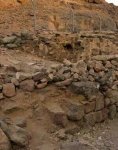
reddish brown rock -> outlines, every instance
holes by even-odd
[[[8,84],[4,84],[3,87],[3,91],[2,91],[5,96],[7,97],[11,97],[15,96],[16,92],[15,87],[13,83],[6,83]]]
[[[43,82],[45,83],[35,84],[35,85],[37,89],[41,89],[46,87],[47,86],[47,82]]]
[[[55,83],[56,86],[67,86],[71,84],[73,80],[72,78],[68,79],[67,79],[63,81]]]
[[[95,65],[94,63],[94,68],[95,72],[99,72],[104,70],[104,66],[103,66],[102,62],[98,61],[96,61]]]
[[[34,90],[35,86],[35,84],[33,80],[24,80],[26,81],[22,81],[20,84],[20,88],[23,90],[31,92]]]

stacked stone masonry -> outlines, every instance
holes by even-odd
[[[112,119],[116,116],[116,112],[118,111],[118,55],[99,55],[93,56],[88,61],[81,59],[77,61],[79,62],[73,63],[66,59],[61,63],[56,63],[49,61],[46,65],[41,65],[41,62],[31,63],[24,63],[20,62],[12,66],[1,66],[2,73],[0,73],[0,100],[6,98],[10,98],[16,96],[19,89],[24,91],[31,92],[38,89],[39,90],[48,86],[53,85],[59,87],[66,87],[75,93],[82,97],[82,101],[80,100],[72,101],[68,101],[66,105],[59,108],[59,111],[55,112],[51,112],[50,108],[47,108],[49,112],[53,114],[53,118],[55,123],[60,125],[65,126],[68,120],[73,121],[79,121],[83,119],[87,124],[94,125],[107,119],[108,117]]]

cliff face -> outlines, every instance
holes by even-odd
[[[50,0],[47,4],[47,0],[35,0],[34,3],[35,3],[36,19],[36,23],[38,27],[38,28],[45,29],[63,31],[91,31],[95,30],[110,31],[114,31],[118,29],[118,7],[114,6],[113,4],[109,4],[104,1],[106,0]],[[4,24],[0,23],[0,28],[4,29],[8,22],[10,22],[11,26],[11,30],[15,28],[17,29],[22,28],[32,29],[30,28],[32,27],[33,13],[32,4],[30,0],[5,0],[7,1],[0,0],[0,5],[1,9],[0,14],[2,17],[0,22],[5,22]],[[5,18],[5,17],[7,17],[7,22]],[[10,9],[10,14],[9,12]]]

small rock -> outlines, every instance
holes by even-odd
[[[105,98],[105,106],[108,107],[109,106],[111,102],[110,98]]]
[[[57,132],[56,133],[57,137],[62,140],[66,140],[67,138],[65,132],[65,130],[63,129],[61,129]]]
[[[96,113],[95,111],[96,123],[99,123],[103,121],[104,120],[102,111],[97,111]]]
[[[14,43],[16,39],[16,36],[9,36],[11,37],[6,37],[2,39],[3,44],[5,44]]]
[[[73,80],[71,77],[70,79],[66,79],[66,80],[60,82],[56,82],[55,85],[60,87],[63,86],[67,86],[71,84]]]
[[[109,117],[110,119],[114,119],[116,115],[117,111],[117,109],[115,105],[113,105],[109,107]]]
[[[0,93],[0,100],[4,99],[3,93]]]
[[[92,75],[89,75],[88,77],[88,81],[94,82],[95,80]]]
[[[34,90],[35,86],[35,84],[33,80],[24,80],[26,81],[22,81],[20,84],[20,88],[23,90],[31,92]]]
[[[118,91],[116,90],[110,90],[106,92],[106,98],[107,96],[110,100],[110,103],[113,104],[117,102],[118,102]]]
[[[102,94],[100,93],[98,93],[96,97],[96,105],[95,110],[97,111],[103,109],[105,105],[104,100],[104,98]]]
[[[19,47],[15,44],[8,44],[5,46],[9,49],[13,49]]]
[[[52,74],[51,72],[48,76],[48,77],[51,82],[54,78],[53,72]]]
[[[56,71],[60,70],[63,66],[62,64],[52,64],[51,67],[51,69],[55,69]]]
[[[75,73],[73,76],[74,79],[78,79],[79,77],[78,73]]]
[[[19,82],[23,81],[27,79],[31,79],[32,77],[32,75],[28,73],[17,72],[16,74],[16,78]]]
[[[45,78],[43,78],[42,80],[41,78],[41,83],[47,83],[49,81]]]
[[[16,78],[12,78],[11,81],[17,88],[19,86],[19,82]]]
[[[70,67],[68,66],[72,66],[72,64],[69,60],[65,59],[64,59],[63,63],[67,66]]]
[[[77,73],[80,75],[82,75],[86,73],[87,69],[87,64],[83,61],[78,61],[77,63],[73,64],[72,68],[71,69],[72,72]]]
[[[33,75],[33,79],[35,82],[38,81],[42,80],[45,76],[45,73],[43,72],[38,72]]]
[[[47,82],[43,82],[45,83],[35,84],[35,85],[37,89],[41,89],[46,87],[47,86]]]
[[[94,126],[96,122],[96,117],[94,112],[92,112],[86,115],[85,116],[85,122],[88,124],[86,125]]]
[[[91,102],[90,102],[85,105],[85,113],[89,113],[95,110],[95,103],[96,105],[95,101]]]
[[[5,96],[7,97],[11,97],[15,96],[16,92],[15,87],[13,83],[6,83],[8,84],[3,84],[3,91],[2,91]]]
[[[106,61],[106,63],[105,67],[110,69],[111,67],[112,69],[112,65],[110,61]]]
[[[104,70],[104,66],[103,66],[102,62],[98,61],[96,61],[95,65],[94,63],[94,68],[95,72],[99,72]]]

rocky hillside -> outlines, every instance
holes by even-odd
[[[61,0],[50,0],[47,4],[47,0],[39,0],[41,1],[36,0],[37,1],[34,1],[35,5],[36,21],[36,25],[37,29],[45,29],[63,31],[67,32],[70,31],[78,32],[82,30],[82,31],[101,30],[109,31],[113,30],[114,31],[118,29],[118,11],[117,7],[111,4],[106,3],[105,1],[93,0],[84,0],[86,1],[80,0],[67,0],[69,1]],[[25,28],[31,30],[34,25],[33,21],[34,15],[31,2],[26,0],[25,1],[21,0],[18,1],[14,0],[4,1],[0,0],[2,2],[0,3],[2,10],[1,8],[0,15],[1,15],[0,22],[0,30],[3,29],[0,32],[4,32],[8,31],[7,33],[14,30],[19,31],[17,30],[22,30]]]
[[[0,0],[0,85],[0,150],[109,150],[117,150],[118,146],[118,115],[118,31],[118,8],[111,4],[107,4],[104,0],[51,0],[47,2],[46,0],[35,0],[33,4],[32,2],[27,0]]]

